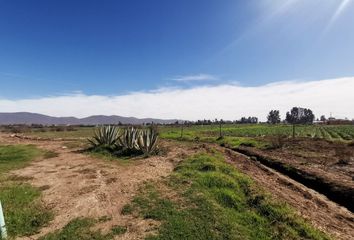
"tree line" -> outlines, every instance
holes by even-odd
[[[315,118],[315,116],[311,109],[304,108],[298,107],[294,107],[286,113],[286,117],[284,122],[291,124],[312,124]],[[255,124],[259,122],[257,117],[248,116],[250,117],[242,117],[238,120],[230,121],[231,120],[216,119],[212,120],[208,119],[199,120],[195,121],[177,121],[173,124],[178,125],[178,124],[191,125],[201,125],[224,124]],[[267,123],[273,124],[277,124],[282,122],[280,115],[280,110],[271,110],[267,116]],[[321,116],[321,120],[326,118],[323,116]]]
[[[312,111],[311,109],[297,107],[293,107],[291,110],[286,113],[285,123],[296,124],[312,124],[315,118],[315,116]],[[267,118],[267,122],[271,124],[276,124],[281,122],[280,114],[279,110],[271,110],[268,115]]]

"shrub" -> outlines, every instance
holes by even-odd
[[[335,155],[338,159],[337,164],[342,165],[347,165],[351,162],[349,161],[353,161],[354,157],[352,151],[344,145],[342,146],[337,146],[335,149]]]
[[[285,142],[287,137],[283,135],[274,135],[269,138],[269,142],[270,144],[268,148],[269,149],[277,149],[282,148],[285,144]]]

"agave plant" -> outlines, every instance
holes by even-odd
[[[138,139],[140,135],[140,130],[136,128],[132,127],[124,130],[123,134],[119,137],[118,141],[118,145],[122,147],[124,149],[132,151],[137,150],[139,150]]]
[[[93,148],[103,147],[105,148],[114,149],[117,145],[118,140],[120,136],[120,130],[118,127],[112,126],[103,126],[95,130],[94,136],[90,139],[88,139],[88,140]]]
[[[151,128],[146,129],[142,130],[138,141],[139,149],[143,152],[145,156],[147,156],[154,152],[157,147],[158,138],[158,134],[157,131]]]

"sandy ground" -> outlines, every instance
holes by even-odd
[[[6,137],[2,136],[0,142],[10,143],[34,144],[41,148],[54,151],[59,153],[58,157],[33,162],[27,167],[11,172],[17,175],[30,178],[29,182],[33,185],[43,189],[42,200],[47,207],[53,210],[55,218],[48,226],[41,229],[40,233],[36,235],[18,239],[35,239],[48,233],[60,229],[64,226],[71,220],[78,217],[87,217],[98,218],[106,216],[112,219],[98,225],[100,229],[108,231],[112,226],[117,225],[127,226],[128,231],[124,234],[116,237],[116,239],[143,239],[146,234],[151,230],[154,223],[150,221],[142,220],[121,214],[122,207],[131,201],[140,186],[145,182],[157,180],[170,174],[177,162],[187,155],[191,153],[192,149],[188,149],[188,146],[179,146],[175,144],[171,147],[171,143],[165,142],[163,147],[170,149],[165,156],[156,156],[145,159],[138,159],[126,164],[120,164],[116,162],[94,158],[84,154],[78,153],[72,149],[63,147],[64,142],[58,141],[37,141]]]
[[[35,239],[49,232],[60,229],[73,219],[77,217],[90,217],[97,218],[106,216],[112,219],[99,224],[98,228],[107,231],[114,225],[126,225],[128,230],[125,234],[116,237],[116,239],[143,239],[158,223],[120,214],[124,205],[130,202],[144,182],[156,181],[169,175],[177,163],[187,156],[195,153],[200,149],[214,147],[225,153],[225,159],[243,172],[251,177],[263,188],[281,201],[285,201],[294,207],[300,215],[307,219],[320,229],[332,235],[337,239],[354,239],[354,214],[329,200],[324,196],[283,175],[260,164],[238,153],[213,145],[197,144],[186,144],[175,142],[163,141],[163,146],[168,149],[165,156],[157,156],[146,159],[137,159],[128,164],[120,164],[116,162],[95,158],[64,147],[65,141],[40,141],[15,138],[8,135],[0,134],[0,143],[11,143],[34,144],[41,148],[54,151],[59,153],[58,157],[36,161],[27,167],[13,172],[13,174],[31,178],[30,183],[44,190],[42,200],[44,204],[53,210],[55,218],[48,226],[43,228],[37,235],[20,239]]]

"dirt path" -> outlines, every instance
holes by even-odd
[[[34,144],[40,148],[57,152],[59,155],[56,157],[33,162],[30,166],[12,172],[17,175],[31,178],[30,183],[43,189],[42,199],[45,205],[52,209],[54,213],[54,220],[38,234],[34,236],[23,238],[21,239],[35,239],[47,233],[60,229],[64,226],[71,220],[77,217],[88,217],[97,218],[106,216],[112,219],[99,225],[100,230],[107,231],[114,225],[122,225],[127,226],[128,230],[125,234],[116,237],[119,239],[142,239],[148,232],[151,227],[149,221],[140,221],[121,214],[121,210],[124,205],[130,202],[138,189],[144,182],[158,179],[168,175],[172,171],[175,164],[192,150],[185,146],[179,146],[174,143],[173,149],[170,142],[163,142],[164,147],[170,148],[166,156],[157,156],[146,159],[134,160],[127,164],[120,164],[116,162],[111,162],[107,160],[96,159],[87,155],[78,153],[70,149],[63,147],[64,142],[58,141],[35,141],[27,139],[23,139],[11,138],[2,136],[0,142],[11,143]]]
[[[236,166],[241,171],[254,179],[258,184],[271,193],[278,199],[285,201],[294,207],[300,215],[312,222],[314,226],[330,234],[336,238],[334,239],[342,239],[349,240],[354,238],[354,214],[333,202],[323,195],[273,170],[241,154],[234,152],[231,150],[221,148],[225,153],[227,161]]]

